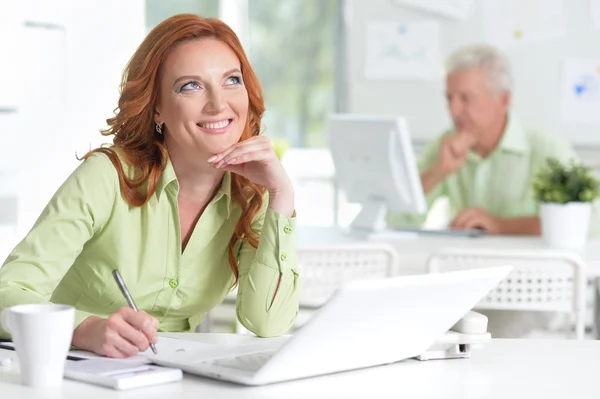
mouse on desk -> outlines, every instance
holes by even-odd
[[[457,322],[450,330],[453,331],[465,334],[483,334],[487,333],[488,319],[486,316],[479,313],[473,311],[469,311],[466,315]]]

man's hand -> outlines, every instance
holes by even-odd
[[[481,208],[474,207],[466,209],[460,212],[452,222],[450,226],[454,228],[467,229],[478,228],[483,230],[490,234],[503,234],[503,220],[500,218],[495,216]]]
[[[464,163],[467,160],[470,149],[475,145],[475,138],[472,134],[464,132],[460,132],[456,135],[443,138],[441,142],[441,147],[435,167],[446,176],[447,176],[457,171]]]
[[[464,163],[468,157],[469,152],[476,142],[475,137],[469,133],[462,132],[453,136],[449,136],[442,139],[437,161],[427,170],[421,174],[421,181],[423,189],[426,194],[450,175],[458,170]]]

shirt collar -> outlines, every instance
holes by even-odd
[[[157,197],[159,199],[168,186],[172,184],[175,186],[175,191],[178,192],[179,187],[178,183],[170,158],[168,158],[167,163],[160,176],[156,190]]]
[[[499,149],[520,154],[526,153],[529,149],[529,146],[526,140],[524,130],[517,118],[509,116],[505,130],[499,144]]]
[[[156,192],[157,197],[159,200],[164,192],[169,186],[173,186],[176,194],[178,192],[179,186],[175,172],[172,164],[170,158],[169,158],[165,167],[162,172],[157,185]],[[228,218],[231,210],[231,183],[232,181],[230,172],[225,172],[218,190],[213,200],[215,202],[220,200],[224,195],[226,198],[227,212]]]
[[[232,200],[231,191],[231,186],[232,180],[230,172],[225,172],[221,181],[221,184],[215,196],[214,201],[218,201],[223,197],[225,197],[226,205],[227,215],[229,218],[231,211],[231,204]]]
[[[506,125],[502,137],[495,150],[490,155],[499,152],[506,152],[518,154],[524,154],[528,152],[529,148],[522,125],[515,117],[508,116]],[[468,158],[471,162],[479,162],[484,161],[482,157],[474,151],[470,151]]]

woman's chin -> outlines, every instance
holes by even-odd
[[[204,141],[204,145],[207,150],[212,153],[215,154],[222,152],[228,149],[239,142],[239,137],[234,137],[230,135],[225,136],[208,138],[210,139]]]

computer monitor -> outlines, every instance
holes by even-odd
[[[403,117],[349,114],[332,114],[329,118],[329,144],[336,173],[336,180],[350,202],[362,203],[362,209],[350,225],[350,230],[375,232],[385,229],[385,218],[388,211],[416,214],[426,213],[427,206],[413,149],[406,121]]]

